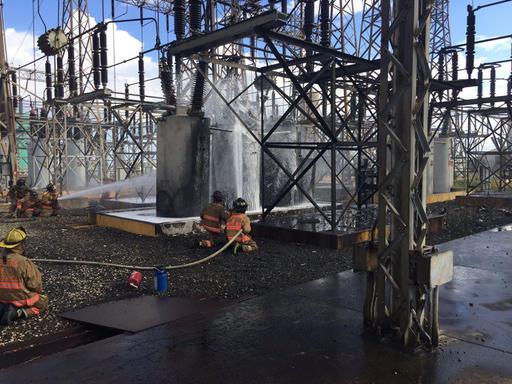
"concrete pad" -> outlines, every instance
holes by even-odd
[[[220,307],[221,302],[210,300],[199,301],[199,300],[152,296],[143,296],[132,298],[99,304],[87,307],[74,311],[59,314],[60,317],[82,323],[95,325],[122,331],[137,332],[147,329],[200,312],[207,311]]]
[[[512,231],[503,231],[491,230],[443,243],[437,247],[441,250],[452,250],[454,253],[454,264],[460,266],[473,267],[497,272],[506,271],[512,271]]]

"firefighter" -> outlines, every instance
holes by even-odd
[[[46,191],[42,193],[41,202],[41,212],[40,216],[43,217],[56,216],[59,210],[58,199],[58,195],[54,185],[50,182],[46,187]]]
[[[23,227],[18,227],[9,231],[7,235],[0,243],[0,326],[5,326],[10,324],[15,320],[38,315],[46,310],[48,306],[48,300],[47,296],[42,294],[42,286],[41,275],[35,264],[23,255],[27,237],[27,233]]]
[[[25,179],[21,178],[16,181],[16,185],[10,187],[8,195],[10,202],[10,212],[15,213],[17,209],[20,205],[20,201],[24,198],[28,189],[26,185]]]
[[[228,216],[223,203],[225,199],[221,191],[215,191],[212,196],[213,201],[204,207],[200,215],[201,221],[201,226],[208,232],[208,239],[202,240],[199,242],[200,247],[210,248],[214,246],[215,238],[224,231],[225,225]]]
[[[28,189],[25,194],[24,198],[18,202],[17,211],[17,216],[21,218],[31,218],[35,216],[38,216],[41,211],[40,202],[37,193],[33,190]]]
[[[245,213],[248,205],[246,201],[242,198],[238,198],[233,203],[233,208],[231,214],[228,219],[226,225],[226,233],[228,241],[234,237],[238,231],[243,230],[243,231],[237,238],[234,243],[233,254],[236,254],[239,250],[246,252],[256,251],[258,248],[256,243],[249,234],[251,230],[250,220]]]

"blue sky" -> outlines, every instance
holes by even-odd
[[[11,44],[7,41],[9,61],[13,61],[18,64],[32,55],[32,11],[34,2],[30,0],[4,0],[4,15],[6,28],[14,29],[16,33],[16,38],[13,37]],[[482,38],[511,33],[512,7],[512,2],[481,10],[477,14],[477,35]],[[460,43],[465,41],[466,18],[466,5],[472,2],[475,7],[494,0],[477,0],[473,1],[463,0],[451,0],[450,11],[450,19],[452,38],[452,43]],[[141,30],[138,22],[118,24],[116,29],[125,33],[115,41],[118,51],[125,49],[129,38],[130,51],[137,52],[140,48]],[[493,61],[510,57],[510,40],[497,43],[490,43],[477,48],[477,61]],[[49,28],[54,27],[57,23],[58,5],[62,1],[54,0],[39,0],[41,5],[41,13]],[[139,17],[138,9],[116,1],[116,15],[127,12],[122,18],[135,18]],[[90,14],[98,21],[102,19],[102,0],[89,0]],[[148,25],[144,30],[144,44],[146,48],[153,47],[155,40],[154,25]],[[172,35],[168,37],[165,31],[165,18],[161,17],[161,42],[172,40]],[[43,25],[36,12],[35,25],[35,35],[37,36],[44,32]],[[105,0],[105,18],[111,18],[111,0]],[[510,71],[510,65],[499,69],[498,76],[507,76]],[[155,16],[155,12],[145,11],[145,16]],[[152,55],[152,61],[151,65],[156,63],[156,55]],[[126,73],[127,81],[131,81]],[[38,57],[40,52],[35,52]]]
[[[512,18],[512,2],[482,10],[477,13],[477,24],[478,28],[477,33],[481,34],[490,35],[505,34],[510,33],[510,22]],[[32,0],[4,0],[4,15],[6,22],[6,27],[10,27],[20,31],[31,29],[32,19]],[[467,4],[474,4],[475,7],[479,5],[491,2],[492,0],[479,1],[457,0],[451,0],[450,9],[450,19],[453,39],[458,41],[465,39],[466,9]],[[57,21],[57,8],[58,0],[40,0],[41,6],[41,12],[45,20],[52,20],[55,24]],[[90,12],[97,20],[101,20],[102,16],[102,0],[90,0],[89,3]],[[116,10],[118,14],[124,12],[128,9],[127,17],[138,17],[138,10],[133,7],[127,7],[123,3],[116,2]],[[130,26],[126,25],[122,27],[137,36],[140,35],[139,24],[135,23]],[[36,19],[36,34],[44,32],[44,28],[40,20]],[[109,0],[105,0],[105,18],[111,17]],[[485,19],[484,23],[480,23],[478,19]],[[166,21],[162,20],[162,30]],[[151,14],[148,10],[147,15]]]

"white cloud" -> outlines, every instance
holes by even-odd
[[[108,60],[108,64],[119,63],[132,58],[138,55],[141,49],[141,41],[127,31],[119,28],[113,23],[108,25],[107,32]],[[13,28],[7,28],[5,32],[8,61],[13,68],[30,62],[34,59],[34,54],[33,37],[32,33],[25,31],[18,31]],[[130,93],[138,93],[138,59],[136,59],[109,69],[109,82],[108,87],[119,92],[124,92],[124,83],[136,83],[137,84],[130,87]],[[146,79],[154,78],[158,76],[158,64],[154,58],[149,56],[144,57]],[[157,96],[162,96],[162,93],[159,80],[146,82],[146,95]],[[44,60],[40,60],[36,66],[39,71],[44,71]],[[93,26],[97,23],[94,18],[90,16],[90,25]],[[43,85],[39,84],[37,93],[41,94],[43,90]],[[36,46],[36,58],[43,55]],[[90,59],[86,63],[86,67],[91,66]],[[28,88],[33,91],[32,85]],[[34,67],[30,66],[26,69],[31,69]],[[78,52],[76,54],[78,60]]]
[[[510,51],[512,40],[511,38],[505,38],[503,39],[495,40],[482,43],[476,45],[477,52],[479,49],[484,51],[498,53],[496,54],[506,53]],[[476,41],[488,39],[490,37],[481,35],[476,35]]]

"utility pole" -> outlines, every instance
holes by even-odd
[[[7,177],[10,181],[14,182],[17,176],[16,138],[15,131],[16,124],[15,121],[15,113],[13,103],[13,99],[11,98],[10,77],[12,75],[8,68],[5,35],[5,31],[3,13],[3,3],[0,1],[0,154],[2,157],[0,164],[2,167],[0,172],[0,176],[5,180]],[[3,172],[7,168],[7,175]]]

